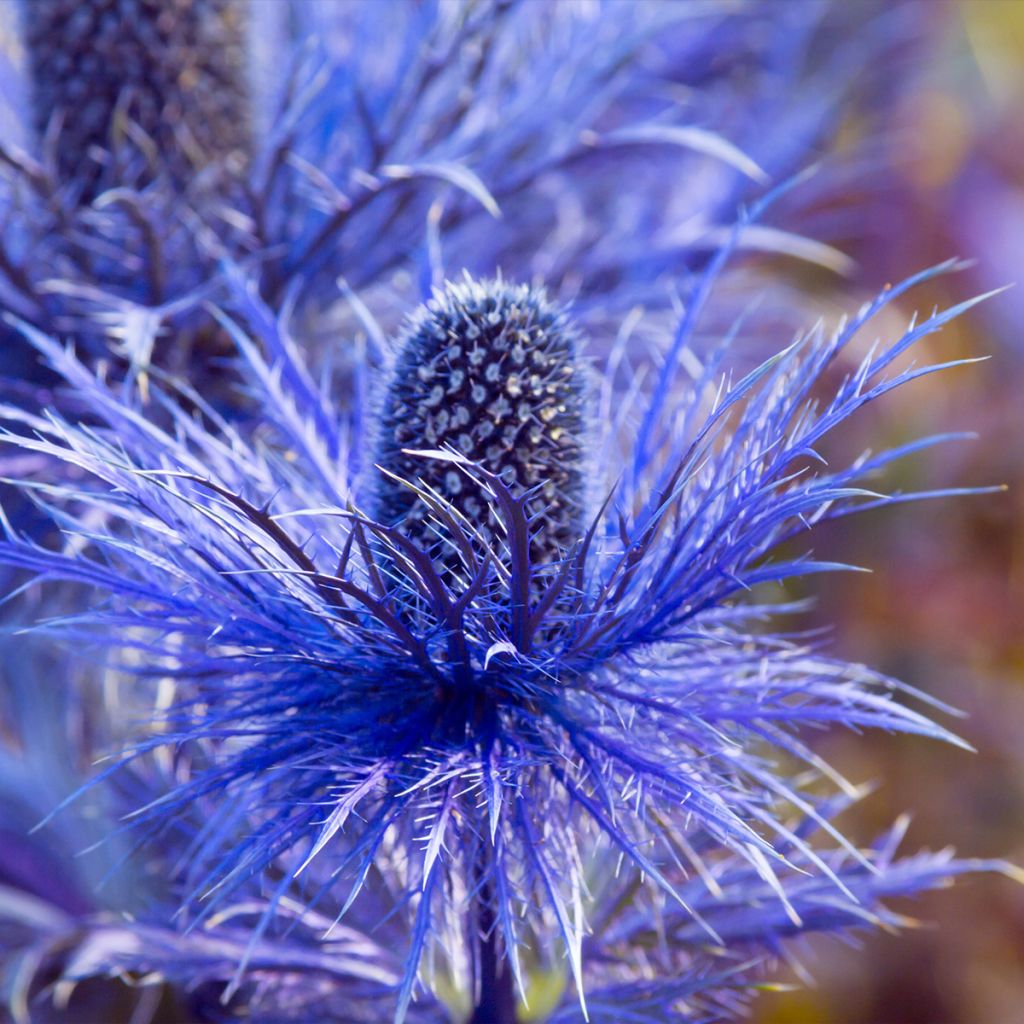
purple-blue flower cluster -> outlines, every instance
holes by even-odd
[[[866,911],[852,886],[887,892],[874,860],[841,837],[809,778],[781,773],[773,761],[783,754],[815,775],[832,775],[806,743],[806,730],[832,725],[953,737],[899,700],[898,682],[827,657],[812,641],[763,631],[764,620],[792,608],[771,594],[758,601],[736,597],[803,575],[843,568],[781,547],[820,521],[907,498],[869,491],[864,483],[892,460],[947,438],[930,438],[840,467],[818,468],[820,442],[863,404],[938,367],[891,369],[904,350],[961,311],[935,313],[865,359],[821,406],[814,396],[822,375],[872,317],[915,282],[888,291],[832,336],[816,331],[724,389],[719,383],[724,348],[701,365],[686,345],[696,312],[679,325],[673,361],[610,418],[595,445],[604,496],[575,543],[536,562],[529,492],[451,448],[419,452],[463,475],[489,501],[497,527],[486,533],[423,477],[405,480],[445,550],[442,562],[398,524],[375,521],[359,510],[387,468],[352,469],[364,442],[310,378],[288,333],[242,284],[236,313],[263,330],[249,339],[228,315],[263,422],[243,434],[177,381],[151,384],[150,401],[166,421],[144,414],[136,396],[98,380],[68,348],[30,330],[32,341],[75,391],[83,421],[4,410],[11,444],[73,465],[87,477],[30,485],[74,545],[57,552],[12,535],[1,551],[10,566],[98,591],[102,600],[50,624],[78,646],[109,650],[107,670],[170,688],[151,734],[126,754],[129,763],[169,747],[188,769],[129,819],[144,841],[184,828],[190,836],[177,880],[191,934],[202,934],[257,879],[270,886],[238,968],[238,981],[266,935],[275,933],[277,904],[300,899],[338,925],[378,918],[381,897],[393,902],[405,966],[394,980],[399,1018],[406,1015],[419,975],[428,991],[435,976],[470,1000],[505,999],[486,1019],[511,1020],[517,996],[529,993],[525,952],[585,1005],[586,994],[628,1002],[652,983],[636,976],[637,929],[666,927],[689,937],[668,949],[688,962],[703,944],[728,944],[716,920],[758,945],[829,919],[853,922]],[[907,890],[931,880],[935,860],[897,864]],[[680,964],[674,959],[657,998],[678,999]],[[821,829],[835,846],[820,853],[803,835]],[[697,373],[683,389],[675,378],[688,367]]]
[[[785,625],[803,606],[790,588],[806,575],[850,569],[809,552],[812,528],[852,513],[955,492],[886,493],[883,473],[893,461],[966,436],[946,433],[849,460],[824,457],[845,421],[888,391],[971,361],[914,364],[913,347],[981,299],[931,313],[890,341],[852,352],[915,285],[957,267],[947,262],[889,289],[832,331],[820,325],[737,371],[736,338],[763,338],[755,308],[719,306],[733,324],[708,344],[709,316],[730,263],[749,245],[834,264],[835,252],[763,222],[801,183],[781,186],[731,221],[747,185],[792,169],[830,127],[827,105],[798,101],[777,76],[802,77],[807,48],[839,15],[828,4],[788,11],[773,34],[771,11],[727,5],[470,3],[394,5],[394,23],[367,6],[306,0],[279,29],[319,35],[319,57],[295,47],[296,68],[250,160],[183,168],[162,123],[130,130],[132,181],[74,181],[74,159],[9,153],[11,226],[0,242],[7,325],[37,354],[52,388],[0,406],[0,463],[20,494],[0,548],[20,617],[33,616],[35,637],[12,636],[0,785],[19,797],[0,821],[0,985],[15,1020],[48,1019],[84,988],[82,1012],[126,1021],[160,1012],[198,1020],[421,1022],[719,1021],[739,1013],[772,964],[799,935],[901,923],[883,901],[1005,865],[927,853],[898,857],[903,822],[866,850],[845,837],[834,819],[863,794],[817,753],[812,736],[823,728],[876,729],[960,742],[926,714],[936,703],[881,673],[830,657],[819,638]],[[130,7],[139,39],[205,40],[189,19],[234,17],[232,2],[88,3],[114,38]],[[712,129],[744,73],[764,94],[746,129],[774,111],[782,137],[752,157]],[[169,94],[139,107],[113,89],[110,121],[176,110],[205,85],[199,72],[156,83]],[[76,844],[102,860],[105,884],[82,868],[49,888],[27,866],[45,856],[65,865]],[[235,355],[215,384],[210,364],[185,372],[176,348],[198,342]],[[849,60],[838,46],[814,69],[852,90]],[[128,374],[99,363],[104,332],[118,340]],[[80,986],[104,977],[142,990],[125,1010],[125,989]],[[74,735],[72,765],[56,772],[63,733]],[[63,689],[37,704],[36,687],[57,676]],[[29,31],[30,47],[70,45]],[[190,50],[186,67],[222,72]],[[17,782],[38,758],[38,786]],[[90,232],[115,209],[117,230]],[[234,84],[217,102],[251,95]],[[25,239],[59,255],[49,264]],[[138,156],[162,173],[139,176]],[[678,178],[701,167],[703,185]]]

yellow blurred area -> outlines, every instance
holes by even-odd
[[[917,187],[924,190],[941,187],[949,182],[960,169],[972,143],[970,115],[965,106],[956,96],[933,90],[921,96],[916,114],[922,151],[907,171]],[[941,145],[935,145],[934,139],[941,139]]]
[[[959,0],[957,5],[967,46],[989,90],[993,103],[1017,105],[1024,90],[1024,4],[1017,0]]]

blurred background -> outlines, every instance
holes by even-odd
[[[923,433],[961,429],[977,431],[979,440],[911,461],[889,481],[896,488],[1007,484],[1005,494],[944,500],[841,521],[820,534],[815,546],[836,559],[871,567],[871,574],[837,574],[817,586],[815,620],[832,626],[835,652],[889,672],[965,711],[955,728],[979,753],[885,735],[832,735],[818,745],[854,781],[878,780],[879,790],[844,819],[850,835],[871,836],[904,810],[914,813],[906,847],[955,845],[964,856],[1003,856],[1024,864],[1024,330],[1024,290],[1019,286],[1024,255],[1024,4],[1015,0],[933,0],[925,5],[926,35],[910,79],[884,114],[891,144],[878,190],[858,212],[857,237],[833,240],[858,262],[840,297],[821,288],[822,310],[841,304],[948,256],[972,258],[968,271],[938,279],[911,298],[922,313],[1004,285],[1015,285],[929,340],[929,356],[944,359],[988,354],[988,362],[927,378],[874,409],[858,441],[876,449]],[[825,939],[800,958],[818,982],[816,987],[763,996],[754,1007],[757,1024],[1004,1024],[1024,1020],[1024,891],[1000,879],[979,878],[898,908],[917,922],[897,938],[872,934],[857,954]],[[845,139],[855,144],[858,124],[848,124]]]

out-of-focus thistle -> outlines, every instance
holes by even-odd
[[[410,269],[429,287],[445,278],[433,255],[458,257],[447,276],[465,267],[481,278],[500,268],[520,280],[543,280],[553,298],[573,301],[577,319],[599,345],[637,302],[665,307],[664,275],[696,267],[712,256],[742,202],[749,201],[768,175],[780,181],[822,157],[847,115],[856,122],[856,157],[883,145],[872,130],[884,90],[897,91],[923,23],[914,5],[830,4],[539,3],[393,4],[394,20],[381,20],[367,4],[314,0],[294,6],[300,33],[310,32],[323,53],[327,83],[313,95],[296,151],[317,206],[327,214],[289,249],[285,261],[293,273],[310,274],[329,262],[383,319],[388,307],[369,288],[409,291]],[[840,252],[792,233],[807,222],[792,209],[774,224],[751,225],[740,246],[785,252],[838,269],[850,267]],[[823,205],[838,194],[834,165],[811,186],[791,194],[788,202]],[[856,218],[837,224],[832,201],[833,219],[817,223],[816,239],[842,238]],[[870,180],[872,161],[858,158],[853,176],[862,190]],[[450,176],[450,189],[430,188],[442,174]],[[344,225],[334,236],[320,237],[332,222]]]
[[[108,4],[106,0],[54,5],[27,3],[28,93],[45,98],[21,117],[40,126],[60,88],[78,89],[89,68],[101,76],[88,102],[65,114],[61,132],[19,149],[0,140],[0,213],[0,296],[8,307],[49,333],[73,333],[104,356],[108,338],[126,361],[145,368],[150,361],[201,377],[207,366],[189,366],[192,331],[181,328],[214,289],[223,257],[253,264],[272,308],[301,294],[317,312],[302,329],[306,338],[332,337],[358,323],[367,307],[389,333],[404,313],[444,279],[446,250],[479,277],[503,271],[519,280],[543,279],[557,300],[574,300],[577,317],[599,344],[636,302],[669,309],[663,277],[701,264],[717,247],[735,209],[768,174],[784,176],[815,157],[838,125],[837,105],[848,99],[860,111],[872,67],[893,71],[892,42],[914,32],[909,9],[883,14],[880,4],[850,27],[837,5],[707,4],[625,3],[392,3],[386,20],[373,0],[341,4],[308,0],[293,5],[216,2]],[[837,252],[778,227],[752,229],[742,245],[788,253],[836,268],[849,266]],[[124,43],[125,92],[115,96],[113,63],[101,51],[113,37]],[[57,8],[75,11],[53,36],[38,29]],[[132,100],[136,67],[147,70],[143,100]],[[224,155],[240,150],[250,157],[241,171]],[[287,44],[287,13],[303,46]],[[241,17],[254,23],[243,55]],[[78,32],[86,21],[110,26],[97,33]],[[61,155],[90,139],[79,160]],[[99,128],[101,100],[114,123]],[[261,77],[272,85],[248,91],[247,82]],[[74,67],[75,76],[56,76],[47,69]],[[207,59],[207,41],[223,41]]]
[[[328,387],[313,384],[286,329],[240,277],[222,326],[234,335],[262,423],[251,432],[225,422],[195,393],[173,379],[152,384],[166,427],[147,419],[130,390],[108,386],[67,349],[29,328],[31,341],[76,392],[84,422],[4,408],[7,444],[70,464],[92,481],[23,480],[69,537],[62,550],[48,550],[10,529],[0,558],[42,580],[69,580],[97,591],[103,599],[42,627],[106,652],[110,670],[159,683],[154,729],[123,756],[137,763],[173,750],[175,779],[131,816],[143,839],[184,832],[186,852],[169,871],[189,930],[172,951],[144,936],[94,968],[179,977],[190,956],[223,979],[224,949],[214,969],[199,946],[239,911],[258,912],[223,998],[244,998],[254,1019],[305,1020],[292,970],[275,971],[265,943],[305,951],[286,918],[302,910],[324,925],[324,943],[389,927],[389,955],[372,943],[347,980],[327,977],[321,1007],[342,994],[340,1019],[516,1022],[526,1002],[541,1020],[599,1020],[720,1020],[730,1015],[764,960],[797,933],[897,921],[879,901],[996,864],[952,861],[947,854],[894,860],[894,837],[867,853],[845,839],[831,820],[857,794],[805,742],[803,732],[831,725],[954,737],[897,698],[922,696],[880,674],[827,657],[812,640],[766,631],[767,618],[796,610],[772,585],[846,567],[792,553],[795,542],[817,523],[913,497],[865,489],[864,482],[898,458],[958,435],[922,439],[884,453],[826,466],[818,453],[824,438],[877,396],[950,364],[896,369],[900,356],[973,302],[915,321],[895,343],[875,348],[824,398],[823,374],[878,313],[933,271],[888,290],[830,336],[819,328],[732,384],[720,378],[731,335],[703,361],[690,348],[708,295],[731,250],[727,246],[692,286],[662,369],[639,377],[621,350],[596,375],[596,434],[558,456],[585,459],[598,500],[553,542],[538,494],[517,472],[546,442],[527,433],[489,469],[487,449],[426,441],[426,412],[391,410],[390,424],[417,423],[425,436],[383,458],[384,483],[363,450],[381,449],[372,424],[337,414]],[[543,351],[576,349],[571,329],[534,289],[471,281],[447,288],[413,319],[381,402],[414,387],[413,353],[449,380],[458,368],[431,339],[439,332],[467,358],[487,303],[505,326],[534,317]],[[397,469],[427,518],[365,515],[400,485]],[[476,486],[490,511],[474,516],[449,470]],[[470,372],[436,407],[455,413]],[[560,403],[581,421],[580,389]],[[506,389],[515,372],[511,351],[498,379]],[[549,395],[530,389],[539,419]],[[509,336],[487,334],[492,351]]]
[[[192,178],[215,161],[246,161],[251,151],[250,104],[244,46],[244,3],[234,0],[32,0],[22,7],[33,94],[33,121],[40,138],[50,137],[60,178],[89,201],[104,187],[124,185],[125,169],[106,165],[126,159],[120,148],[129,141],[146,158],[143,178],[167,174],[181,192],[187,189]]]
[[[213,268],[224,253],[247,254],[250,250],[237,235],[238,208],[254,154],[246,39],[246,5],[232,0],[39,0],[18,5],[27,105],[24,149],[0,141],[0,204],[4,224],[0,239],[0,296],[6,306],[47,330],[74,333],[94,357],[115,355],[142,370],[150,363],[159,336],[174,331],[174,340],[156,360],[178,369],[188,364],[195,331],[187,328],[195,305],[215,287]],[[216,337],[208,333],[201,344],[216,353]]]
[[[508,487],[534,496],[524,508],[531,521],[531,557],[536,564],[552,563],[567,555],[583,533],[586,414],[587,391],[578,335],[565,316],[534,289],[494,282],[476,282],[468,278],[462,284],[449,284],[410,320],[399,343],[400,351],[382,407],[378,459],[387,475],[381,483],[376,515],[384,523],[398,523],[426,551],[439,546],[430,500],[420,500],[407,481],[418,480],[487,542],[494,541],[499,518],[480,486],[457,465],[426,461],[409,448],[449,449],[497,476]]]

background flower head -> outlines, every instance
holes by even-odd
[[[295,328],[311,346],[366,328],[368,312],[388,331],[432,286],[466,268],[479,277],[500,270],[519,281],[543,280],[596,335],[611,336],[632,304],[668,307],[665,277],[697,266],[715,250],[737,207],[771,176],[784,177],[816,159],[846,118],[856,114],[865,152],[886,142],[870,128],[876,88],[885,96],[895,78],[864,73],[864,51],[890,70],[907,59],[921,24],[906,11],[874,9],[851,25],[832,4],[799,5],[779,18],[770,5],[395,3],[384,20],[371,2],[138,4],[137,17],[99,0],[80,4],[74,25],[56,0],[6,18],[12,61],[4,68],[19,129],[1,151],[8,225],[0,242],[0,286],[11,309],[46,330],[69,331],[107,357],[104,338],[136,369],[155,362],[186,373],[197,352],[193,374],[209,383],[225,349],[219,338],[195,338],[194,314],[225,255],[250,263],[271,306],[299,299],[307,314]],[[742,244],[841,269],[850,266],[836,250],[793,233],[808,219],[798,205],[773,225],[751,226]],[[64,88],[94,98],[49,146],[43,122],[59,114]],[[167,74],[149,78],[142,110],[131,77],[114,87],[115,63],[128,69],[152,63],[160,51]],[[811,206],[845,183],[839,164],[801,194]],[[92,149],[77,167],[60,153],[59,138],[75,146],[87,135]],[[229,124],[214,147],[203,142],[210,119]],[[79,40],[78,23],[109,27]],[[43,33],[48,17],[69,33]],[[75,74],[51,77],[49,67],[71,67]],[[159,117],[176,118],[173,132]]]

